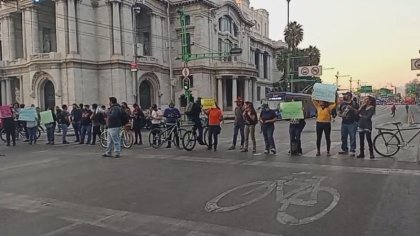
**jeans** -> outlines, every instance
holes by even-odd
[[[217,149],[218,141],[218,137],[220,130],[220,126],[216,125],[209,125],[208,130],[208,139],[209,141],[208,146],[210,150],[213,147],[215,151]]]
[[[241,139],[241,146],[245,145],[244,144],[245,139],[244,136],[244,131],[245,125],[243,124],[235,124],[234,127],[234,131],[232,145],[235,146],[236,146],[237,141],[238,131],[240,131]]]
[[[60,124],[60,125],[62,132],[62,142],[65,143],[67,142],[66,137],[68,129],[68,128],[67,124]]]
[[[121,127],[118,127],[114,128],[108,128],[107,131],[107,143],[106,154],[109,155],[111,154],[113,148],[116,155],[120,155],[121,151],[121,142],[120,133]]]
[[[368,144],[370,154],[373,154],[373,145],[372,141],[371,132],[367,131],[359,131],[360,143],[360,152],[363,153],[364,153],[365,143],[364,145],[365,136]]]
[[[256,145],[255,130],[255,126],[257,125],[246,125],[245,128],[245,145],[244,149],[247,150],[248,150],[249,138],[250,135],[252,140],[253,146],[253,151],[257,150],[256,149]]]
[[[298,153],[302,153],[301,140],[301,134],[303,130],[302,125],[296,124],[290,124],[289,129],[289,131],[291,146],[294,141],[297,145],[297,151]],[[290,150],[291,152],[293,151],[291,150]]]
[[[85,137],[87,134],[87,143],[90,143],[91,141],[91,134],[92,128],[91,124],[87,125],[82,125],[81,128],[81,136],[80,143],[84,143]]]
[[[36,134],[37,128],[36,126],[34,127],[28,127],[27,129],[29,134],[29,138],[30,142],[36,142]]]
[[[330,139],[331,132],[331,123],[319,122],[317,122],[316,125],[316,131],[317,139],[316,141],[317,151],[320,152],[320,148],[323,131],[325,134],[326,142],[327,146],[327,150],[329,153],[331,145],[331,137]]]
[[[54,143],[54,135],[55,127],[57,126],[53,125],[52,127],[47,127],[47,139],[48,143]]]
[[[341,147],[342,151],[347,152],[349,151],[348,144],[348,138],[346,137],[350,136],[350,152],[355,152],[356,150],[356,139],[357,127],[357,123],[355,122],[351,124],[342,124],[341,129],[341,139],[342,143]]]
[[[262,129],[265,145],[265,150],[275,149],[276,148],[275,145],[273,136],[274,130],[275,129],[274,124],[264,124],[262,125]]]
[[[80,137],[81,125],[80,121],[76,122],[72,122],[72,124],[76,138],[76,142],[79,142],[80,141]]]

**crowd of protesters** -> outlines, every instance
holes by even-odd
[[[132,111],[125,102],[118,103],[116,97],[110,97],[108,106],[95,104],[90,105],[82,104],[73,104],[70,113],[67,105],[46,108],[52,112],[53,122],[45,124],[48,145],[54,145],[56,141],[55,133],[61,133],[61,144],[69,144],[67,133],[70,126],[74,129],[75,142],[80,144],[95,145],[100,138],[105,129],[107,133],[107,148],[103,156],[112,156],[112,150],[115,157],[119,157],[121,152],[121,145],[120,132],[122,128],[130,128],[134,134],[134,145],[143,145],[142,129],[150,119],[151,128],[159,128],[164,119],[168,128],[176,126],[182,115],[172,102],[163,112],[154,103],[150,110],[144,111],[138,104],[134,104]],[[356,134],[359,133],[360,147],[358,158],[364,158],[365,151],[364,139],[368,144],[370,158],[374,158],[371,133],[372,129],[372,117],[375,113],[376,101],[373,97],[366,97],[361,104],[354,100],[351,93],[345,93],[339,106],[337,102],[313,101],[317,111],[316,128],[316,156],[321,156],[321,141],[324,134],[326,142],[326,154],[330,157],[331,141],[331,124],[337,115],[342,118],[341,129],[341,148],[340,155],[356,156]],[[259,122],[264,140],[264,154],[277,154],[274,137],[275,125],[277,118],[276,112],[269,108],[268,104],[262,104],[260,113],[258,114],[252,102],[244,101],[238,96],[234,113],[234,118],[232,144],[227,150],[236,150],[238,138],[240,134],[240,144],[239,151],[248,152],[250,139],[252,143],[252,152],[256,154],[256,127]],[[199,144],[204,145],[202,120],[200,116],[205,115],[208,119],[208,150],[218,151],[218,135],[222,132],[221,123],[223,119],[223,113],[217,105],[208,109],[202,109],[201,98],[198,99],[187,106],[185,113],[194,124],[194,128],[198,131],[197,140]],[[12,117],[2,119],[3,128],[6,134],[6,146],[16,145],[16,129],[24,129],[25,137],[24,143],[37,144],[36,132],[40,124],[39,109],[35,121],[19,121],[19,114],[21,109],[26,107],[22,104],[15,104],[11,107]],[[289,126],[290,147],[289,154],[294,155],[303,155],[301,135],[306,125],[305,119],[291,119]],[[168,142],[167,148],[171,148],[171,142]],[[175,137],[178,143],[180,137]]]

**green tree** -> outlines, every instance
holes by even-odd
[[[291,22],[290,22],[284,31],[285,41],[287,43],[289,51],[295,51],[300,43],[303,41],[304,32],[302,26],[295,21]]]

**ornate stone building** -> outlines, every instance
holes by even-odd
[[[233,46],[243,48],[243,54],[235,57],[197,60],[189,63],[193,76],[192,91],[194,96],[214,97],[225,111],[232,110],[234,101],[238,95],[247,100],[257,101],[264,97],[266,87],[271,87],[274,82],[280,78],[280,74],[275,65],[276,50],[285,46],[281,41],[275,42],[268,38],[268,11],[261,9],[257,10],[250,8],[248,0],[133,0],[2,0],[0,7],[1,46],[0,57],[0,97],[2,105],[17,102],[36,105],[43,108],[56,105],[78,103],[107,103],[108,96],[115,96],[120,101],[126,101],[130,104],[138,103],[147,108],[154,103],[163,106],[174,100],[179,104],[179,97],[183,94],[180,76],[183,63],[179,60],[181,52],[181,30],[178,9],[183,8],[188,16],[187,35],[192,53],[211,53],[230,50]],[[131,66],[135,60],[139,67]]]

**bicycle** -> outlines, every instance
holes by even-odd
[[[396,130],[392,128],[376,127],[379,133],[375,137],[373,141],[373,145],[376,152],[380,155],[384,157],[391,157],[397,154],[400,149],[408,149],[416,145],[409,145],[420,133],[420,127],[414,127],[400,128],[401,122],[393,122],[387,123],[396,126]],[[410,131],[412,130],[418,130],[416,134],[411,137],[408,141],[405,141],[401,131]],[[401,139],[400,141],[399,136]]]
[[[287,225],[298,225],[310,223],[321,218],[331,211],[339,203],[340,195],[336,189],[324,186],[320,186],[321,182],[327,178],[323,176],[307,176],[311,173],[302,172],[286,176],[278,180],[270,181],[257,181],[238,186],[226,191],[207,202],[205,206],[205,210],[210,213],[217,213],[233,211],[250,205],[268,196],[275,190],[276,192],[276,201],[282,205],[277,209],[276,219],[279,223]],[[318,202],[318,197],[321,192],[327,193],[331,197],[331,202],[318,213],[300,218],[287,211],[290,205],[309,207],[314,207]],[[225,206],[220,206],[223,199],[230,198],[231,199],[224,201],[232,204]],[[290,186],[297,186],[289,191],[285,191],[286,188],[290,188]],[[236,204],[230,202],[237,201],[242,198],[244,200]],[[310,210],[304,212],[319,212]],[[292,209],[294,213],[297,209]]]
[[[182,138],[183,143],[183,148],[187,151],[191,151],[195,148],[197,140],[198,140],[197,135],[197,129],[194,124],[191,130],[187,131]],[[208,127],[207,123],[203,122],[203,118],[201,122],[205,124],[205,126],[203,126],[203,136],[202,138],[204,145],[208,145]]]
[[[26,133],[24,127],[22,125],[18,124],[17,126],[16,124],[16,139],[19,140],[19,138],[22,138],[26,139]],[[3,142],[6,142],[6,132],[4,128],[2,129],[1,130],[0,137]],[[41,135],[41,133],[43,129],[42,127],[38,126],[36,135],[36,139],[39,139]]]
[[[127,149],[130,149],[132,146],[134,142],[134,137],[131,131],[127,130],[122,127],[120,132],[121,142],[121,146]],[[108,146],[107,142],[108,136],[107,129],[104,129],[100,136],[100,143],[103,148],[107,148]]]
[[[149,134],[149,145],[154,148],[157,149],[161,147],[165,142],[172,142],[179,149],[181,149],[180,142],[182,142],[183,137],[187,131],[186,129],[180,127],[180,124],[178,120],[177,123],[178,124],[168,127],[164,124],[161,128],[156,128],[151,130]]]

